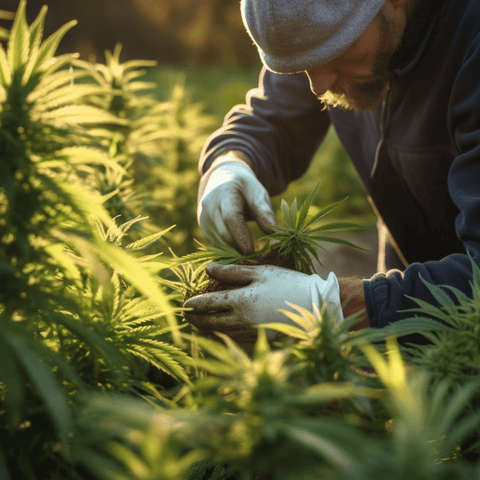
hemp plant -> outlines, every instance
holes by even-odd
[[[352,222],[336,221],[320,224],[318,223],[347,199],[322,207],[315,213],[309,216],[318,187],[318,185],[299,207],[296,197],[289,206],[283,199],[281,203],[281,211],[285,225],[274,225],[270,227],[274,232],[262,238],[268,241],[270,248],[275,248],[280,256],[292,256],[296,270],[305,273],[312,273],[313,267],[312,257],[320,263],[317,253],[318,248],[325,250],[324,243],[335,243],[362,250],[365,250],[350,242],[329,234],[340,232],[349,232],[357,230],[368,230],[369,228]]]
[[[75,427],[76,395],[88,389],[146,392],[158,399],[162,397],[145,375],[144,361],[181,382],[188,381],[185,371],[186,355],[168,342],[171,334],[174,343],[179,340],[175,312],[154,263],[138,257],[137,251],[160,238],[163,232],[128,244],[125,249],[118,243],[128,226],[114,226],[103,204],[108,199],[82,180],[93,167],[109,168],[122,173],[125,168],[113,159],[95,134],[95,128],[107,125],[126,126],[128,121],[87,103],[89,96],[106,94],[99,85],[74,83],[89,74],[83,68],[72,72],[68,67],[77,58],[75,54],[56,55],[57,48],[64,35],[76,22],[70,22],[44,40],[43,33],[47,8],[43,7],[31,26],[26,21],[26,0],[21,0],[5,48],[0,44],[0,427],[0,457],[2,472],[9,469],[13,478],[37,478],[38,471],[50,478],[77,478],[73,461],[72,439]]]
[[[424,322],[433,319],[434,323],[429,330],[421,333],[428,341],[428,345],[405,345],[403,349],[406,358],[419,368],[426,371],[431,375],[433,386],[447,378],[452,383],[452,389],[468,385],[470,381],[480,379],[480,268],[469,254],[472,271],[471,290],[470,296],[451,286],[433,285],[421,278],[432,296],[434,303],[410,297],[418,306],[406,311],[414,314],[415,320]],[[480,452],[480,434],[477,430],[462,448],[475,458]],[[477,412],[480,407],[480,389],[478,385],[470,404],[466,405],[464,416],[469,412]]]

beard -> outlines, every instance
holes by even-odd
[[[367,80],[351,85],[343,85],[345,84],[334,85],[335,88],[318,97],[327,109],[335,107],[339,107],[344,109],[357,111],[378,110],[389,88],[391,79],[391,60],[401,43],[403,35],[403,28],[399,25],[387,18],[382,9],[379,13],[381,42],[372,68],[372,75]]]

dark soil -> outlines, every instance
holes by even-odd
[[[289,255],[279,255],[277,249],[272,249],[254,258],[254,261],[246,261],[238,262],[239,265],[272,265],[295,270],[295,265],[293,257]],[[239,284],[235,285],[223,283],[211,278],[208,284],[195,295],[201,294],[234,289],[243,286]]]

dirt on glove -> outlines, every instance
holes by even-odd
[[[254,258],[253,261],[243,261],[236,263],[239,265],[271,265],[295,270],[295,263],[293,257],[290,255],[280,255],[277,249],[272,249]],[[215,279],[211,278],[208,283],[208,284],[195,294],[193,296],[199,295],[204,293],[208,293],[234,289],[242,287],[244,285],[236,284],[238,285],[227,284],[220,282]]]

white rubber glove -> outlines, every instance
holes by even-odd
[[[220,331],[240,342],[251,342],[256,340],[257,330],[253,325],[273,322],[297,325],[277,310],[289,310],[286,301],[313,312],[312,303],[320,307],[324,302],[329,313],[337,316],[338,322],[343,322],[344,318],[341,306],[339,285],[337,277],[333,272],[329,274],[327,280],[323,280],[317,274],[310,275],[275,266],[251,266],[211,264],[207,269],[207,273],[213,278],[230,285],[244,285],[236,289],[204,294],[190,298],[183,307],[193,309],[185,313],[185,319],[203,331],[209,332]],[[278,331],[267,330],[267,338],[271,341],[281,335]]]
[[[233,246],[243,253],[253,253],[254,249],[253,241],[246,222],[249,217],[256,221],[262,231],[267,234],[272,233],[268,226],[277,223],[270,201],[268,193],[256,177],[252,169],[242,161],[228,161],[221,164],[203,178],[200,186],[198,210],[197,215],[201,231],[212,245],[217,246],[228,244]]]

